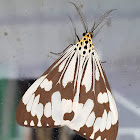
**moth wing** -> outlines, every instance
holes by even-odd
[[[70,128],[75,131],[82,136],[88,139],[110,139],[115,140],[117,134],[118,126],[118,116],[116,107],[115,102],[111,94],[110,88],[99,58],[96,52],[94,56],[87,57],[83,57],[76,52],[78,51],[74,51],[74,45],[44,73],[27,91],[20,102],[17,111],[17,122],[21,125],[25,126],[42,127],[48,126],[49,127],[54,127],[66,125]],[[107,134],[111,133],[111,135]]]
[[[58,59],[39,79],[37,79],[25,93],[22,98],[18,106],[16,114],[16,120],[18,124],[22,126],[33,127],[52,127],[63,126],[67,121],[64,120],[65,118],[69,120],[73,117],[73,113],[66,115],[65,116],[65,112],[70,113],[72,109],[73,89],[73,81],[75,69],[76,55],[74,48],[76,48],[73,46],[67,50],[63,55],[63,56]],[[67,74],[68,78],[66,76]]]
[[[80,135],[86,138],[86,139],[111,140],[116,140],[117,133],[118,129],[118,114],[115,102],[113,97],[111,93],[110,87],[109,85],[104,71],[100,60],[99,59],[97,52],[95,50],[94,56],[88,59],[88,61],[85,66],[85,68],[83,72],[83,76],[81,79],[80,91],[79,96],[79,103],[77,106],[77,113],[74,117],[69,127]]]

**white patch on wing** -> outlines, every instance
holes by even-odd
[[[63,120],[61,124],[61,126],[68,126],[69,128],[70,121],[68,120]]]
[[[30,126],[35,126],[33,119],[30,123]]]
[[[62,81],[62,85],[64,86],[64,89],[68,83],[73,81],[74,77],[75,68],[76,64],[77,53],[75,54],[74,55],[72,59],[67,67],[67,68]]]
[[[105,130],[106,126],[107,115],[107,111],[105,110],[104,109],[104,113],[103,113],[100,127],[100,131],[103,132]]]
[[[91,57],[90,57],[88,61],[87,66],[85,71],[84,76],[82,83],[82,85],[85,85],[86,89],[86,93],[91,89],[92,81],[92,70]]]
[[[100,75],[99,70],[97,65],[95,61],[95,67],[96,65],[95,73],[96,79],[98,82]]]
[[[101,104],[103,104],[104,100],[103,98],[103,94],[100,92],[99,94],[98,92],[97,101]]]
[[[114,119],[114,123],[112,124],[116,124],[118,120],[118,113],[117,109],[114,98],[113,97],[111,94],[111,93],[107,88],[107,91],[109,99],[109,103],[110,109],[113,114]]]
[[[49,101],[48,103],[46,103],[44,110],[44,114],[47,118],[51,116],[52,115],[52,111],[51,104]]]
[[[111,121],[112,125],[116,124],[116,122],[112,112],[111,113]]]
[[[63,106],[62,110],[63,114],[62,112],[63,116],[65,113],[71,113],[72,111],[72,100],[64,99],[62,99],[62,108]]]
[[[59,71],[60,72],[64,69],[67,59],[66,59],[60,64],[58,72]]]
[[[95,59],[93,55],[92,56],[92,62],[93,68],[92,72],[93,82],[93,89],[91,90],[95,91]]]
[[[99,57],[96,51],[96,62],[99,68],[99,70],[104,81],[105,83],[105,79],[102,68],[102,63],[101,65]]]
[[[28,125],[28,123],[26,119],[24,122],[24,125]]]
[[[83,104],[81,103],[73,102],[73,110],[75,114],[75,117],[79,114],[83,107]]]
[[[27,100],[29,100],[31,96],[37,89],[41,83],[45,78],[47,75],[43,75],[45,76],[42,76],[33,83],[25,93],[22,99],[23,103],[26,104],[27,104]]]
[[[45,91],[50,91],[52,88],[52,81],[49,81],[47,78],[45,79],[44,80],[40,85],[40,87],[45,89]]]
[[[68,51],[65,51],[60,60],[52,67],[51,71],[57,66],[61,63],[62,64],[61,62],[65,61],[65,58],[66,60],[69,56],[70,55],[75,51],[73,50],[75,47],[75,45],[74,45],[72,46],[68,49],[66,50]],[[61,67],[62,67],[62,66],[61,65]],[[61,68],[60,69],[61,71]]]
[[[95,140],[101,140],[101,136],[100,136]]]
[[[78,69],[79,69],[77,77],[77,86],[76,93],[74,97],[73,104],[73,111],[76,112],[79,110],[77,109],[78,107],[79,98],[80,90],[81,85],[80,87],[81,84],[81,80],[85,66],[86,63],[88,59],[87,57],[83,58],[85,57],[80,57],[79,65]]]
[[[108,100],[108,96],[106,92],[102,93],[104,94],[104,103],[107,103],[109,99]]]
[[[80,55],[78,53],[77,58],[77,66],[76,64],[77,67],[75,73],[74,86],[74,90],[75,90],[78,77],[79,68],[80,64]]]
[[[106,124],[106,128],[108,131],[111,127],[111,111],[109,111],[107,118]]]
[[[30,112],[32,107],[33,102],[34,100],[35,94],[32,94],[31,98],[30,99],[27,104],[26,108],[27,112]]]
[[[88,99],[84,105],[80,105],[77,109],[77,113],[76,114],[71,122],[70,127],[73,131],[74,128],[74,130],[79,131],[81,127],[83,127],[85,125],[88,118],[94,106],[93,100],[89,99]]]
[[[101,117],[97,117],[94,124],[94,130],[95,134],[100,128],[102,119]]]
[[[34,100],[33,105],[32,103],[31,114],[33,117],[36,115],[36,109],[39,102],[40,96],[41,95],[37,95]]]
[[[67,113],[71,113],[72,111],[72,100],[68,99],[62,99],[62,115],[64,118],[64,114]],[[61,126],[65,126],[63,125],[69,126],[70,122],[71,121],[62,119]]]
[[[28,97],[27,99],[26,97],[26,101],[24,98],[24,102],[23,102],[25,106],[26,104],[27,106],[27,104],[32,96],[34,94],[30,94]],[[22,99],[22,101],[23,101],[23,100]]]
[[[97,97],[97,101],[101,104],[109,102],[108,101],[108,96],[106,92],[102,93],[100,92]]]
[[[94,139],[95,133],[100,129],[102,118],[101,117],[97,117],[94,123],[93,130],[93,132],[90,137],[92,139]]]
[[[40,102],[37,106],[36,110],[36,114],[38,119],[38,123],[37,126],[40,127],[42,126],[41,122],[41,118],[43,115],[43,104],[41,103]]]
[[[53,92],[51,100],[52,102],[52,118],[55,122],[54,125],[61,125],[62,117],[62,108],[61,95],[59,91],[58,91],[54,93]]]
[[[93,111],[89,116],[86,122],[86,126],[89,127],[93,126],[93,124],[95,120],[95,113]]]

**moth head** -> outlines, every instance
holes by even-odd
[[[112,9],[103,14],[97,21],[95,21],[91,29],[90,30],[89,32],[88,27],[86,20],[86,19],[81,11],[79,7],[76,7],[78,6],[74,3],[70,2],[73,6],[74,5],[80,17],[80,19],[85,30],[85,33],[83,33],[83,36],[85,36],[89,34],[91,38],[93,38],[93,34],[95,33],[93,33],[97,28],[108,16],[112,11],[116,10],[117,9]]]
[[[79,51],[83,57],[89,55],[89,54],[93,54],[94,56],[94,51],[93,53],[94,49],[94,46],[92,42],[92,36],[89,32],[85,32],[84,34],[83,32],[83,36],[82,39],[78,41],[76,45],[77,47],[76,51],[78,48]]]
[[[93,38],[93,34],[88,32],[84,32],[86,33],[83,33],[83,37],[90,38],[92,39]]]

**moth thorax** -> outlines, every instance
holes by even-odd
[[[92,39],[90,34],[88,33],[84,34],[83,33],[83,38],[78,42],[77,42],[76,46],[77,44],[77,48],[81,54],[81,55],[86,56],[84,55],[88,55],[92,53],[94,49],[94,47],[92,43]]]

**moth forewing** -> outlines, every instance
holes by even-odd
[[[67,126],[79,134],[87,139],[96,140],[115,140],[117,136],[118,126],[118,114],[115,102],[113,97],[111,93],[110,87],[107,79],[101,62],[92,42],[92,35],[89,31],[83,34],[82,39],[78,41],[75,45],[72,45],[65,50],[60,58],[58,58],[42,76],[34,82],[32,86],[26,91],[19,104],[17,109],[16,116],[17,123],[20,125],[30,127],[58,127],[66,125]],[[84,26],[87,30],[85,23]]]

